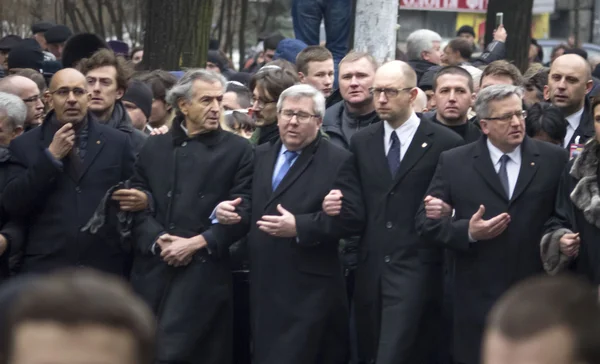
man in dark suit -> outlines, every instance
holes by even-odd
[[[53,76],[47,96],[53,110],[48,114],[41,127],[32,130],[13,140],[10,146],[11,157],[10,180],[2,196],[2,206],[12,218],[26,218],[27,236],[23,249],[22,272],[42,272],[67,266],[86,266],[123,276],[128,275],[129,259],[121,244],[113,218],[95,235],[80,231],[91,217],[108,190],[121,181],[127,180],[131,175],[134,158],[132,148],[126,135],[96,122],[88,112],[88,103],[90,96],[86,90],[86,79],[81,73],[73,69],[64,69]]]
[[[334,145],[318,133],[325,110],[325,100],[322,94],[310,85],[295,85],[282,92],[277,105],[280,141],[257,146],[252,199],[252,222],[248,242],[250,258],[250,287],[254,349],[254,362],[260,364],[342,364],[348,362],[348,308],[341,265],[338,252],[338,242],[340,238],[362,232],[364,220],[360,190],[351,153]],[[344,206],[338,218],[327,216],[322,211],[323,199],[331,189],[337,189],[344,197]],[[217,216],[222,223],[236,223],[240,217],[233,212],[234,200],[218,205]]]
[[[377,113],[384,122],[372,125],[362,130],[353,137],[350,149],[354,154],[367,215],[367,227],[362,236],[356,280],[355,302],[358,339],[358,353],[362,362],[385,364],[434,362],[439,341],[442,288],[442,253],[438,250],[425,248],[414,227],[414,217],[425,194],[426,186],[433,176],[439,155],[444,151],[463,144],[462,137],[443,126],[422,120],[414,113],[411,105],[417,95],[415,72],[405,62],[393,61],[377,69],[373,86],[370,91],[373,95]],[[330,204],[335,197],[333,190],[326,198]],[[324,206],[326,213],[332,213]]]
[[[155,207],[136,216],[133,232],[135,242],[134,261],[131,278],[134,288],[150,306],[158,317],[159,334],[158,363],[232,364],[232,280],[229,259],[229,246],[244,236],[250,219],[249,206],[253,165],[252,147],[245,139],[220,129],[221,105],[226,82],[222,75],[202,69],[187,72],[167,94],[167,101],[178,111],[172,128],[167,134],[150,137],[140,152],[132,180],[132,187],[151,192]],[[240,224],[232,226],[211,224],[211,213],[220,201],[235,200],[237,213],[241,216]]]
[[[526,137],[524,121],[526,114],[522,108],[522,90],[511,85],[497,85],[481,90],[474,107],[480,119],[484,136],[477,142],[443,153],[440,158],[436,172],[417,217],[417,229],[427,241],[455,250],[454,305],[454,359],[455,363],[474,364],[479,363],[480,344],[486,315],[496,300],[515,283],[527,277],[543,272],[539,246],[545,223],[552,214],[558,182],[567,160],[567,152],[560,147]],[[451,217],[451,206],[456,213]]]
[[[583,144],[595,135],[594,125],[591,115],[587,94],[592,90],[593,82],[590,67],[587,61],[579,55],[573,54],[569,54],[558,57],[552,64],[548,79],[548,84],[544,88],[544,97],[554,105],[561,109],[568,122],[567,129],[567,134],[562,145],[569,150],[571,144]]]

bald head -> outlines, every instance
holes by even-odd
[[[414,70],[406,63],[402,61],[392,61],[387,63],[382,66],[376,71],[376,75],[382,75],[392,77],[399,80],[403,80],[403,87],[417,87],[417,76]]]
[[[566,117],[575,114],[584,107],[586,95],[591,91],[593,84],[590,67],[587,61],[579,55],[573,54],[568,54],[558,57],[552,64],[548,78],[548,84],[544,89],[544,98],[551,101],[553,105],[560,108]]]
[[[37,84],[29,78],[17,75],[12,75],[0,80],[0,92],[5,92],[17,96],[24,102],[27,107],[27,114],[25,122],[25,126],[26,130],[34,126],[42,123],[44,116],[44,105],[41,99],[40,91]]]
[[[49,91],[49,103],[54,110],[56,119],[62,123],[78,123],[86,117],[88,109],[88,104],[91,96],[87,91],[86,79],[84,75],[78,71],[72,68],[67,68],[56,73],[51,80]]]
[[[417,88],[417,96],[414,102],[413,103],[413,108],[415,112],[419,113],[428,111],[427,108],[427,102],[428,104],[427,96],[424,91],[423,91],[419,88]]]
[[[82,73],[77,70],[73,68],[65,68],[55,73],[51,80],[50,85],[50,90],[52,91],[57,89],[63,86],[59,86],[65,83],[82,82],[84,89],[86,86],[86,81],[85,77]]]
[[[4,92],[8,93],[24,98],[29,97],[24,95],[24,93],[28,93],[32,90],[38,90],[37,92],[39,95],[39,90],[36,83],[30,79],[22,76],[12,75],[7,77],[0,80],[0,92]]]

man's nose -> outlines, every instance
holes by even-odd
[[[381,92],[379,96],[378,101],[381,103],[387,103],[388,100],[386,96],[385,92]]]

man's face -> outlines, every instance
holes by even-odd
[[[116,101],[122,97],[124,93],[123,89],[118,88],[117,81],[117,71],[114,66],[104,66],[91,70],[86,74],[87,86],[88,90],[92,96],[90,104],[90,110],[95,113],[103,113],[114,107]]]
[[[308,63],[307,75],[300,74],[300,78],[303,83],[310,84],[318,90],[322,92],[325,97],[330,96],[333,91],[334,69],[334,65],[333,58],[325,61],[319,62],[314,61]]]
[[[51,86],[48,92],[50,107],[54,109],[56,118],[63,124],[70,123],[74,124],[83,120],[87,113],[89,101],[91,96],[86,89],[86,79],[80,73],[70,72],[64,72],[54,76],[51,83]]]
[[[438,119],[444,120],[450,123],[455,123],[467,121],[467,113],[474,100],[475,96],[469,86],[469,81],[464,75],[445,74],[437,79],[437,88],[435,92]]]
[[[458,37],[467,40],[472,45],[474,44],[475,38],[474,36],[468,33],[461,33]]]
[[[139,130],[144,130],[147,123],[147,119],[145,115],[141,109],[137,107],[137,105],[129,101],[123,101],[123,104],[128,113],[134,127]]]
[[[430,110],[435,110],[437,107],[435,95],[434,91],[430,89],[431,90],[426,90],[424,91],[427,98],[427,109]]]
[[[263,52],[264,62],[266,63],[271,62],[273,59],[275,51],[274,49],[265,49],[264,54]]]
[[[252,116],[255,120],[256,126],[263,126],[272,124],[277,121],[277,109],[276,105],[277,101],[275,100],[266,92],[258,85],[253,91],[253,102],[251,110]]]
[[[27,112],[26,125],[38,125],[42,123],[44,116],[44,107],[37,84],[32,81],[26,83],[22,89],[22,91],[19,96],[24,102],[27,107]]]
[[[167,118],[170,111],[170,107],[166,103],[166,102],[160,99],[153,99],[151,115],[149,121],[150,125],[155,128],[159,127],[165,124]]]
[[[340,65],[339,70],[339,87],[341,95],[345,102],[352,105],[363,105],[372,103],[372,97],[369,92],[369,88],[373,86],[373,82],[375,74],[375,70],[373,66],[365,57],[354,62],[345,62]]]
[[[592,81],[586,78],[588,74],[582,65],[568,62],[568,59],[562,58],[558,58],[552,65],[548,79],[548,84],[545,88],[544,93],[545,98],[550,100],[553,105],[562,109],[567,116],[572,114],[579,110],[583,106],[586,95],[591,89],[592,85]]]
[[[132,62],[133,64],[137,64],[141,62],[143,60],[143,56],[144,52],[145,51],[141,50],[136,52],[132,55]]]
[[[525,91],[523,99],[526,105],[529,107],[537,103],[545,101],[540,99],[539,98],[539,93],[540,93],[535,86],[530,85],[526,87],[525,86]]]
[[[7,147],[13,139],[20,135],[24,130],[21,128],[13,128],[8,121],[8,115],[4,111],[0,111],[0,146]]]
[[[211,62],[207,62],[206,67],[207,70],[210,70],[215,72],[216,73],[221,74],[221,70],[219,68],[216,64]]]
[[[223,109],[226,111],[242,109],[241,105],[239,104],[237,94],[234,92],[229,91],[231,92],[226,92],[223,96],[223,103],[222,101]]]
[[[483,132],[496,147],[506,152],[513,150],[522,143],[525,133],[525,122],[523,117],[519,117],[514,115],[522,113],[522,100],[517,95],[513,95],[503,100],[493,101],[488,104],[490,115],[480,115],[480,122]],[[487,117],[492,118],[499,118],[502,120],[486,120]]]
[[[567,329],[561,328],[551,328],[528,339],[520,340],[511,340],[507,338],[500,332],[493,330],[486,335],[483,351],[483,364],[575,364],[576,360],[573,356],[573,343],[572,338]]]
[[[58,60],[62,59],[62,55],[65,43],[58,43],[56,44],[47,44],[47,47],[48,51],[52,53]]]
[[[396,93],[396,95],[392,95],[387,92],[383,92],[375,91],[373,98],[376,111],[380,118],[392,123],[399,120],[406,120],[413,111],[412,106],[418,92],[415,87],[410,90],[404,90],[406,87],[402,72],[395,70],[391,71],[387,69],[384,70],[380,69],[375,76],[373,84],[373,89],[389,89],[391,93]]]
[[[11,349],[11,357],[9,363],[14,364],[45,364],[49,363],[72,364],[90,363],[99,364],[134,364],[138,362],[135,339],[130,333],[124,330],[98,325],[84,324],[76,326],[66,326],[49,321],[47,322],[34,322],[21,324],[13,334],[13,345]]]
[[[595,136],[598,141],[600,141],[600,103],[598,106],[597,104],[593,111],[594,115],[594,120]]]
[[[440,64],[441,62],[441,58],[443,53],[441,49],[441,43],[438,41],[434,41],[431,49],[427,51],[423,52],[422,56],[424,60],[428,61],[435,64]]]
[[[198,127],[203,131],[209,131],[218,129],[220,120],[223,92],[223,85],[219,82],[210,83],[200,80],[195,80],[192,86],[192,96],[191,100],[181,100],[179,105],[181,110],[185,117],[186,123],[190,123]]]
[[[314,141],[318,134],[322,121],[320,118],[311,116],[315,114],[313,100],[309,97],[303,97],[293,98],[287,97],[283,102],[281,112],[278,116],[278,122],[279,132],[283,143],[287,149],[294,151],[300,150]],[[296,113],[296,115],[290,118],[291,113]]]
[[[442,59],[446,65],[459,65],[462,61],[462,59],[459,52],[454,50],[448,46],[444,48],[444,53]]]
[[[4,50],[0,50],[0,68],[2,68],[7,69],[8,65],[7,63],[8,55],[9,52]]]
[[[513,85],[513,81],[510,77],[506,76],[494,75],[486,75],[481,79],[481,83],[480,90],[482,90],[486,88],[487,87],[494,85]]]

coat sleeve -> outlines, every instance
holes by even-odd
[[[154,209],[148,208],[146,210],[136,213],[134,219],[133,234],[136,246],[142,254],[149,254],[153,253],[152,248],[158,237],[165,232],[164,228],[155,218],[153,213]],[[144,148],[139,154],[133,168],[133,175],[131,179],[131,184],[132,188],[136,188],[145,191],[150,191],[146,171],[148,165],[145,161],[145,152],[150,148]]]
[[[574,259],[563,254],[560,250],[560,239],[564,234],[576,232],[575,221],[574,206],[570,199],[570,195],[575,185],[574,179],[570,175],[571,163],[568,163],[561,176],[555,200],[555,208],[552,216],[545,225],[545,232],[540,243],[540,248],[541,258],[546,272],[552,275],[559,273],[569,268]]]
[[[295,215],[298,244],[305,246],[313,246],[328,241],[334,241],[336,242],[340,239],[355,236],[361,234],[365,224],[365,214],[360,182],[357,171],[354,156],[350,155],[342,164],[337,175],[332,189],[337,189],[341,191],[343,196],[342,201],[342,208],[340,214],[335,217],[331,217],[320,211],[310,214]]]
[[[484,66],[494,61],[501,60],[506,58],[506,46],[504,42],[496,41],[491,42],[485,50],[480,57],[472,61],[471,65],[475,67]]]
[[[461,251],[467,251],[470,245],[468,233],[469,225],[469,219],[464,219],[456,220],[451,216],[436,220],[427,218],[424,203],[422,202],[416,217],[416,228],[420,235],[427,240],[437,244],[441,244],[443,247]],[[448,178],[449,173],[448,168],[445,164],[447,159],[447,152],[443,152],[440,157],[435,173],[426,194],[440,199],[451,206],[453,205]]]
[[[129,179],[133,176],[134,164],[136,160],[136,154],[130,138],[126,138],[126,142],[123,148],[122,165],[122,176],[121,180],[124,181]]]
[[[219,257],[226,256],[231,245],[238,240],[244,237],[249,232],[251,217],[251,203],[252,181],[254,162],[254,152],[252,146],[249,144],[244,146],[244,150],[240,159],[239,159],[231,190],[229,192],[228,200],[234,200],[241,197],[242,201],[235,210],[242,219],[238,224],[232,225],[213,224],[211,227],[201,234],[205,240],[210,253]]]
[[[50,192],[53,182],[61,172],[61,168],[51,158],[46,151],[36,146],[33,150],[23,151],[23,153],[35,153],[32,164],[28,166],[25,162],[27,160],[24,154],[21,154],[21,148],[15,146],[14,142],[10,146],[11,154],[11,158],[9,162],[9,181],[3,192],[2,199],[2,208],[12,217],[25,217],[34,210],[39,205],[41,201],[45,201],[46,197]]]

